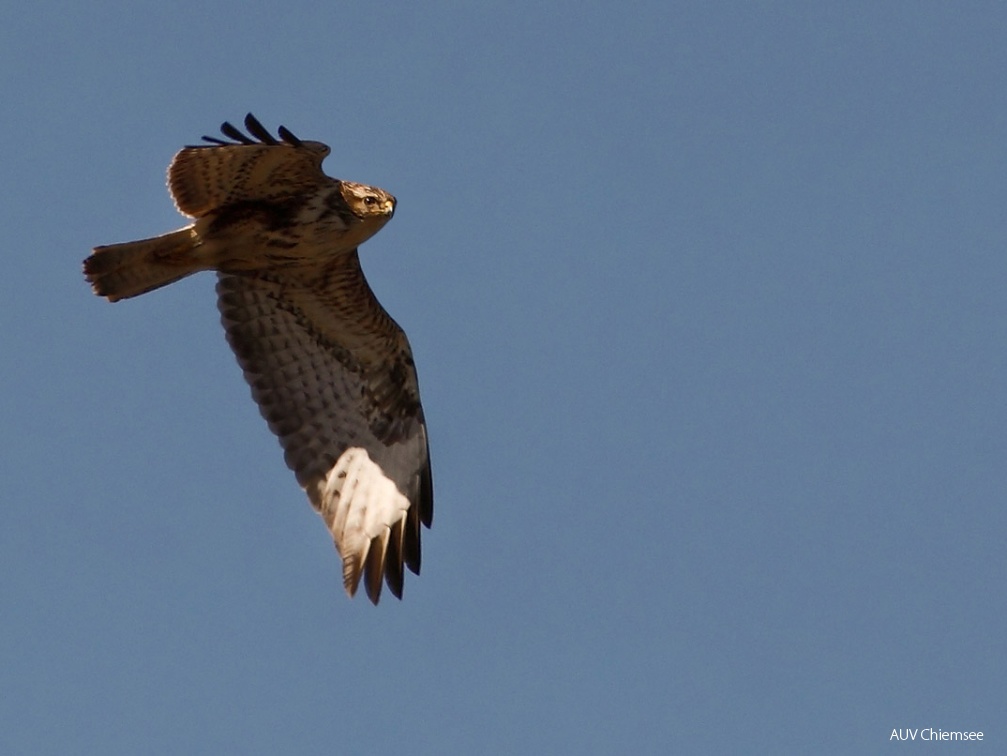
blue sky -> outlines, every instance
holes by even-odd
[[[999,3],[568,3],[248,3],[39,3],[3,13],[0,36],[4,256],[0,484],[0,750],[12,753],[879,753],[895,727],[984,731],[986,745],[1005,740],[1007,464],[1007,212],[1007,9]],[[173,152],[247,113],[330,145],[329,174],[384,187],[400,199],[395,219],[363,248],[363,265],[381,301],[409,333],[419,371],[434,463],[435,519],[425,536],[423,576],[407,576],[404,602],[345,598],[337,555],[253,404],[219,326],[210,274],[116,306],[92,296],[79,271],[90,247],[163,233],[183,225],[163,186]]]

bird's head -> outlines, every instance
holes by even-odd
[[[342,181],[341,185],[343,197],[352,213],[362,221],[379,222],[379,227],[392,217],[396,204],[395,197],[379,188],[347,181]]]

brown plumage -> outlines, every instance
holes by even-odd
[[[97,248],[84,262],[85,275],[96,293],[114,302],[145,293],[202,270],[218,271],[218,304],[226,334],[262,414],[285,450],[285,459],[329,529],[343,560],[344,585],[352,597],[363,577],[368,596],[377,604],[383,579],[393,594],[401,598],[404,568],[420,573],[420,525],[431,526],[432,489],[426,431],[411,350],[405,335],[377,301],[360,269],[357,248],[392,218],[396,199],[379,188],[329,178],[320,167],[330,148],[318,142],[302,141],[281,126],[277,140],[250,113],[244,122],[250,137],[226,122],[220,130],[233,142],[204,136],[209,145],[182,148],[169,166],[168,185],[179,211],[194,218],[191,226],[159,237]]]

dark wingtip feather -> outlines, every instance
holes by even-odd
[[[243,133],[229,122],[225,122],[221,125],[220,129],[223,134],[233,140],[242,144],[250,145],[255,144],[255,141]]]
[[[245,118],[244,123],[246,128],[251,135],[265,144],[272,145],[278,145],[279,143],[252,113],[248,113]]]
[[[386,574],[386,584],[394,597],[401,600],[403,596],[404,581],[403,576],[404,574],[401,569],[401,564],[396,578],[392,578],[390,574]],[[392,582],[393,579],[399,582]]]
[[[416,505],[412,505],[407,512],[402,544],[402,557],[405,564],[414,574],[420,575],[421,557],[421,542],[419,509]]]
[[[404,521],[400,519],[392,526],[388,546],[388,550],[385,561],[385,581],[391,593],[397,598],[401,599],[404,581],[404,542],[405,530]]]
[[[233,141],[226,141],[217,137],[203,136],[203,141],[215,146],[232,146],[236,143],[248,145],[262,144],[269,145],[281,145],[280,141],[270,133],[252,113],[248,113],[243,122],[249,134],[246,134],[229,122],[224,122],[219,129],[223,135]],[[283,142],[295,147],[304,147],[303,142],[285,127],[281,125],[278,130],[279,135]]]
[[[375,538],[372,542],[365,564],[365,587],[367,595],[373,604],[377,605],[379,601],[383,582],[383,570],[385,558],[386,547],[380,538]]]
[[[282,140],[293,146],[298,147],[303,146],[303,142],[285,127],[281,125],[278,130],[279,135]]]
[[[429,461],[421,472],[419,503],[422,523],[428,528],[432,527],[433,507],[433,491],[432,474]]]

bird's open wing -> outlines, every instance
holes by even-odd
[[[241,275],[219,274],[218,303],[227,336],[261,411],[284,448],[286,462],[329,527],[343,561],[344,585],[352,596],[363,576],[368,596],[377,604],[383,578],[395,596],[401,597],[404,564],[417,574],[420,567],[420,523],[429,527],[432,516],[432,489],[426,432],[410,348],[403,332],[381,307],[366,283],[354,250],[311,280],[296,281],[270,274]]]
[[[268,201],[306,192],[333,181],[320,168],[330,149],[321,142],[301,141],[281,125],[279,130],[280,140],[274,137],[249,113],[244,123],[252,137],[248,136],[226,121],[221,128],[223,134],[234,141],[229,142],[211,137],[203,137],[211,144],[186,147],[176,154],[168,170],[168,186],[178,211],[190,216],[200,217],[226,205],[244,201]]]

